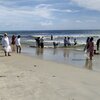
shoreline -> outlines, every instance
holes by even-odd
[[[31,47],[28,45],[23,45],[22,43],[22,54],[26,56],[28,56],[32,58],[40,59],[41,60],[50,61],[56,63],[67,65],[72,66],[76,68],[85,69],[93,71],[100,72],[100,69],[98,65],[100,64],[99,61],[100,56],[99,55],[95,55],[92,61],[86,59],[86,56],[84,51],[83,50],[83,46],[81,46],[73,48],[58,48],[60,47],[56,48],[45,48],[43,49],[39,48],[35,48]],[[1,49],[3,48],[1,47],[0,47]],[[15,54],[17,54],[16,51]]]

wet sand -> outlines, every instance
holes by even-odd
[[[91,61],[86,59],[86,53],[83,51],[84,47],[68,48],[54,48],[56,49],[52,48],[46,48],[42,49],[38,48],[30,48],[28,47],[26,48],[27,47],[23,48],[23,53],[29,56],[34,57],[45,60],[47,60],[59,63],[70,65],[74,67],[76,67],[89,70],[100,72],[100,66],[99,68],[100,63],[99,58],[100,60],[100,55],[94,55],[93,60]]]
[[[0,99],[3,100],[99,100],[100,98],[100,73],[98,72],[93,71],[79,68],[75,68],[72,66],[67,64],[63,64],[56,62],[49,61],[41,59],[31,56],[29,56],[21,54],[12,53],[12,56],[10,57],[5,57],[2,51],[0,51]]]

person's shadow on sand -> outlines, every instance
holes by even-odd
[[[93,66],[92,61],[93,60],[86,59],[85,64],[85,68],[91,70],[92,70],[92,64]]]

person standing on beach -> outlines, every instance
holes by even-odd
[[[53,35],[51,35],[51,40],[53,40]]]
[[[84,52],[85,50],[87,53],[88,48],[88,44],[90,41],[90,37],[87,37],[86,44],[84,48]]]
[[[7,33],[4,33],[4,37],[3,37],[1,42],[2,44],[2,46],[4,50],[5,56],[8,56],[6,55],[11,56],[10,53],[11,52],[11,48],[8,36],[7,37]]]
[[[43,36],[40,40],[40,44],[41,48],[44,48],[44,41]]]
[[[20,35],[18,35],[18,37],[16,39],[16,43],[17,53],[21,53],[21,46],[20,39]]]
[[[34,40],[36,40],[36,46],[39,47],[40,47],[40,37],[38,37]]]
[[[64,47],[66,47],[67,41],[66,36],[64,39]]]
[[[97,47],[97,51],[99,51],[100,39],[98,39],[96,43]]]
[[[68,46],[71,46],[70,39],[70,38],[69,36],[67,42]]]
[[[87,45],[88,47],[87,52],[89,53],[89,57],[91,61],[94,54],[94,46],[93,37],[91,37],[90,40]]]
[[[12,43],[11,41],[12,47],[12,51],[15,51],[15,44],[16,36],[14,34],[12,37]]]

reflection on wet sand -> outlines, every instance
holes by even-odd
[[[99,71],[98,70],[100,71],[99,65],[100,63],[99,58],[100,60],[100,56],[99,55],[95,55],[92,61],[91,61],[85,58],[87,57],[84,56],[84,52],[80,50],[77,50],[65,48],[42,48],[44,49],[40,48],[29,48],[25,49],[22,50],[24,50],[23,52],[31,56],[33,56],[44,60],[48,60],[61,63],[68,64],[76,67],[83,68],[90,70],[95,70]]]
[[[57,53],[57,48],[54,48],[53,50],[53,54],[56,55]]]
[[[69,50],[64,49],[63,53],[64,59],[65,57],[69,58]]]
[[[43,48],[36,48],[36,54],[39,55],[43,55]]]
[[[92,70],[92,60],[86,59],[85,64],[85,68],[87,69]]]
[[[86,59],[86,56],[83,54],[86,54],[82,51],[80,50],[82,49],[75,50],[77,49],[73,50],[75,49],[61,48],[42,48],[44,49],[38,48],[25,48],[24,50],[23,48],[23,53],[27,54],[31,56],[32,56],[46,60],[48,60],[61,63],[67,64],[71,65],[75,67],[84,68],[90,70],[100,71],[100,66],[99,68],[100,62],[100,57],[99,55],[95,55],[93,59],[93,60]]]

